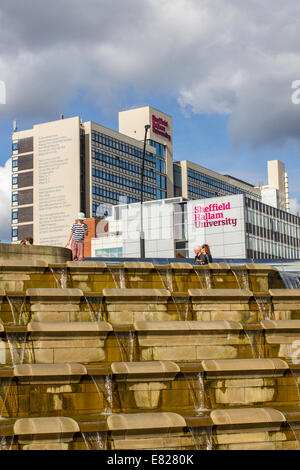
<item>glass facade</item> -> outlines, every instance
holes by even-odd
[[[104,257],[114,257],[112,258],[122,257],[123,255],[123,249],[122,247],[119,247],[115,248],[110,248],[96,249],[95,252],[95,256]]]
[[[188,168],[188,197],[192,199],[197,199],[200,197],[211,197],[222,196],[228,194],[243,194],[250,197],[255,199],[260,200],[260,196],[254,192],[248,191],[237,186],[228,183],[208,175],[204,173]]]
[[[92,174],[92,213],[94,217],[99,209],[100,201],[112,204],[139,202],[141,193],[141,177],[142,169],[143,149],[137,147],[97,131],[92,131],[92,166],[91,170]],[[145,151],[144,172],[143,196],[145,200],[158,199],[166,198],[166,194],[165,157],[165,150],[163,145],[151,141],[151,144],[155,149],[156,154]]]
[[[247,257],[253,259],[280,259],[284,258],[291,259],[300,259],[300,218],[292,214],[270,206],[249,198],[245,198],[246,243],[247,253]]]

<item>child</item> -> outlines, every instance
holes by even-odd
[[[72,251],[72,261],[83,261],[84,257],[84,241],[85,237],[88,233],[88,227],[84,222],[85,214],[81,212],[78,214],[78,218],[72,226],[71,230],[66,247],[69,246],[71,239],[72,239],[71,247]]]

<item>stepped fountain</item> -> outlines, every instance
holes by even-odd
[[[85,450],[128,449],[225,450],[230,449],[299,450],[300,426],[300,356],[300,292],[297,275],[291,279],[270,266],[250,264],[234,267],[224,263],[212,263],[205,267],[176,262],[158,266],[150,262],[121,262],[112,266],[98,261],[70,262],[69,250],[32,248],[29,257],[23,249],[20,257],[17,246],[0,263],[0,450]]]

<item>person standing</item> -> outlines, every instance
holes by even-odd
[[[88,226],[84,223],[85,215],[84,213],[80,212],[75,222],[72,226],[70,234],[66,245],[64,246],[68,247],[71,241],[72,258],[73,261],[83,261],[84,257],[84,240],[88,233]],[[72,238],[72,243],[71,240]]]

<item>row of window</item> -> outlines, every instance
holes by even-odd
[[[141,176],[141,166],[135,165],[125,160],[122,160],[117,157],[114,157],[111,155],[93,150],[92,153],[92,158],[96,161],[100,161],[104,166],[108,165],[112,168],[123,170],[127,170],[129,172]],[[147,176],[148,178],[155,179],[157,174],[152,170],[144,168],[144,176]]]
[[[260,237],[280,243],[285,244],[292,247],[300,247],[300,241],[299,239],[289,235],[285,233],[281,233],[276,231],[271,230],[246,222],[246,232],[252,235],[254,235]]]
[[[249,235],[247,238],[247,246],[248,250],[252,250],[255,255],[254,257],[261,259],[266,258],[272,258],[276,259],[281,258],[290,259],[294,258],[299,258],[300,251],[297,247],[290,245],[285,245],[277,242],[273,240],[268,240]]]
[[[281,220],[292,223],[296,225],[300,226],[300,218],[295,215],[268,205],[258,201],[248,198],[246,198],[245,201],[246,207],[248,207],[259,212],[270,216],[275,217]]]
[[[141,192],[141,183],[137,181],[121,176],[112,173],[108,173],[100,169],[93,167],[92,170],[92,175],[95,179],[99,179],[103,180],[108,181],[113,184],[123,186],[135,192]],[[156,194],[156,188],[145,184],[143,186],[143,192],[155,196]]]
[[[258,195],[248,191],[244,190],[243,189],[229,184],[223,181],[208,176],[204,174],[188,168],[188,177],[192,182],[200,184],[205,184],[211,187],[211,186],[215,187],[220,190],[225,191],[228,193],[237,194],[245,194],[245,195],[249,194],[256,199],[260,199]],[[220,193],[216,193],[216,195],[221,195]]]
[[[122,193],[107,189],[97,185],[93,185],[92,188],[92,192],[93,196],[97,199],[105,199],[107,202],[111,202],[112,204],[116,204],[120,202],[120,201],[124,202],[124,198],[126,198],[126,203],[130,203],[139,202],[139,199],[129,196],[122,194]]]
[[[188,185],[188,193],[189,197],[194,197],[209,198],[214,197],[218,195],[218,193],[209,191],[199,187],[191,185]]]
[[[138,159],[142,159],[143,155],[143,150],[139,148],[103,134],[95,131],[92,131],[92,144],[99,144],[98,146],[102,147],[103,146],[113,148],[114,152],[120,155],[125,156],[130,155],[134,158]],[[146,151],[145,154],[145,160],[152,163],[155,167],[156,161],[155,155]]]
[[[274,232],[279,232],[295,238],[300,238],[300,223],[296,224],[283,220],[285,219],[280,219],[274,216],[266,215],[261,212],[247,208],[249,209],[246,212],[246,221],[250,224],[262,227],[265,229],[270,230]],[[288,215],[293,217],[290,213]]]
[[[147,140],[147,143],[154,147],[156,150],[156,155],[162,158],[165,158],[165,147],[164,145],[154,141],[150,139],[151,140]]]

